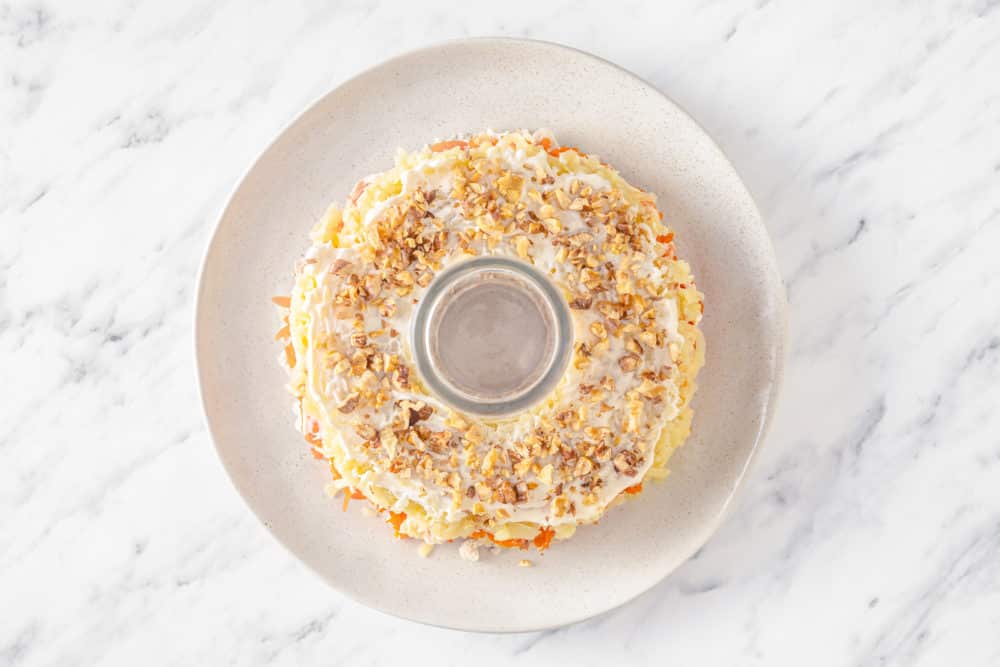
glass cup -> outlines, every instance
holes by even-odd
[[[524,262],[504,257],[481,257],[461,262],[442,271],[429,286],[412,319],[412,336],[415,367],[425,386],[441,400],[461,412],[498,418],[521,412],[542,400],[558,383],[568,363],[572,346],[572,329],[569,309],[563,296],[548,277]]]

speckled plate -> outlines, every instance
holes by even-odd
[[[281,543],[337,590],[379,610],[425,623],[476,631],[528,631],[576,622],[621,605],[656,584],[698,549],[716,529],[765,431],[779,385],[785,334],[785,298],[771,244],[751,196],[719,148],[692,119],[654,88],[622,69],[585,53],[548,43],[499,38],[448,42],[391,59],[336,88],[299,116],[265,151],[242,180],[224,210],[205,257],[198,292],[195,334],[199,379],[206,418],[224,467],[249,506]],[[359,177],[391,167],[395,149],[476,130],[551,127],[562,144],[577,145],[616,166],[630,183],[655,192],[706,297],[707,364],[699,378],[693,436],[671,461],[672,474],[631,502],[611,511],[599,525],[581,528],[572,540],[557,544],[528,569],[516,566],[522,552],[487,557],[475,564],[459,560],[455,545],[439,546],[428,560],[418,557],[415,542],[395,540],[386,526],[356,510],[345,512],[323,493],[329,469],[311,458],[295,429],[273,333],[278,321],[269,297],[288,292],[294,262],[307,246],[307,232],[332,201],[342,201]]]

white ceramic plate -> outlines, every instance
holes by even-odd
[[[720,150],[693,120],[651,86],[613,65],[582,52],[547,43],[499,38],[444,43],[390,60],[339,86],[307,110],[276,139],[247,173],[224,210],[203,262],[196,313],[196,351],[204,411],[222,463],[245,501],[280,542],[337,590],[384,612],[431,624],[477,631],[525,631],[572,623],[614,608],[653,586],[699,548],[716,528],[766,428],[780,381],[785,331],[785,298],[771,244],[750,195]],[[329,468],[312,459],[295,429],[273,333],[279,324],[269,297],[289,291],[293,264],[308,245],[307,232],[332,201],[342,201],[359,177],[389,168],[398,145],[413,149],[433,140],[476,130],[551,127],[562,144],[579,146],[616,166],[629,182],[656,193],[670,225],[677,230],[679,255],[689,260],[706,301],[707,364],[700,376],[693,436],[671,461],[672,474],[631,502],[610,512],[599,525],[581,528],[572,540],[557,544],[529,568],[516,567],[522,552],[491,556],[475,564],[459,560],[455,545],[439,546],[428,560],[417,556],[415,541],[396,541],[384,524],[356,510],[345,512],[323,493]]]

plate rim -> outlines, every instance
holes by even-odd
[[[701,123],[682,106],[652,83],[612,61],[577,47],[548,40],[520,37],[483,35],[442,40],[400,52],[383,59],[336,83],[317,96],[277,130],[234,183],[216,210],[212,230],[204,247],[196,278],[193,302],[191,338],[197,393],[203,420],[216,456],[233,488],[257,521],[288,555],[338,593],[351,601],[392,617],[428,626],[456,631],[489,634],[513,634],[551,630],[571,626],[593,618],[602,617],[630,603],[664,581],[712,539],[732,509],[733,501],[758,457],[758,453],[772,426],[784,383],[784,373],[789,353],[789,329],[787,289],[779,267],[773,241],[751,191],[728,155]],[[773,376],[765,401],[763,418],[753,440],[746,460],[719,510],[707,525],[705,537],[671,569],[644,589],[597,613],[585,613],[563,621],[527,628],[506,629],[462,627],[433,622],[387,609],[379,603],[359,599],[296,554],[291,548],[258,513],[241,487],[222,453],[205,395],[203,353],[199,342],[202,336],[201,310],[204,302],[205,274],[220,234],[222,224],[237,195],[250,175],[289,130],[339,89],[367,76],[377,70],[420,54],[448,47],[501,42],[515,45],[528,44],[570,52],[612,68],[661,98],[697,128],[734,175],[761,228],[776,281],[775,314],[779,320]]]

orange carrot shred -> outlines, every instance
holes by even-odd
[[[360,500],[367,498],[362,493],[352,488],[348,487],[344,491],[343,511],[346,511],[350,503],[351,499]]]
[[[550,545],[555,534],[555,530],[550,527],[542,527],[538,534],[533,540],[534,546],[540,551],[547,549]]]
[[[528,545],[528,539],[522,539],[497,540],[491,536],[491,540],[498,546],[505,548],[518,548],[522,550],[526,550]]]
[[[279,340],[284,338],[288,338],[290,335],[290,330],[287,324],[280,329],[275,333],[274,340]]]
[[[271,299],[274,304],[286,308],[290,307],[290,296],[276,296]]]
[[[296,357],[293,346],[289,344],[284,349],[287,363],[290,368],[296,366]]]
[[[457,140],[455,141],[449,141],[439,142],[431,145],[430,148],[433,152],[440,152],[448,150],[452,148],[459,147],[464,148],[468,146],[468,142]]]
[[[667,244],[673,241],[674,236],[673,231],[665,235],[658,235],[656,238],[657,241],[664,244]]]
[[[326,458],[321,452],[315,449],[311,448],[310,450],[311,452],[313,457],[318,460],[325,460]]]
[[[487,538],[496,545],[505,548],[518,548],[523,550],[527,549],[529,541],[526,539],[519,539],[515,538],[506,540],[497,540],[493,534],[481,530],[477,530],[469,535],[469,539],[474,539]]]
[[[563,147],[559,147],[548,151],[552,156],[557,157],[563,153],[568,151],[572,151],[582,155],[578,148],[570,146],[565,146]]]
[[[643,486],[642,482],[633,486],[627,487],[624,491],[625,494],[634,495],[640,493],[642,490]]]
[[[405,520],[407,516],[405,512],[394,512],[390,511],[388,521],[393,527],[396,538],[400,537],[400,529],[401,525]]]

